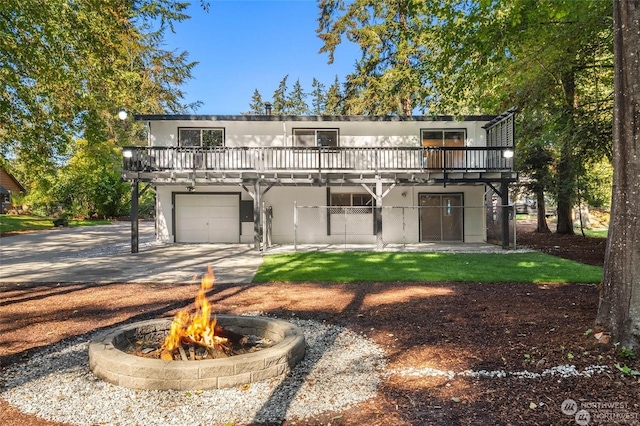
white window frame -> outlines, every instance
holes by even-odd
[[[203,147],[201,146],[210,147],[221,147],[225,146],[225,129],[218,127],[178,127],[178,146],[197,147]],[[203,131],[217,131],[221,132],[221,140],[219,145],[203,145]],[[192,132],[199,131],[199,145],[185,145],[182,135],[182,131],[190,131]]]
[[[330,210],[331,214],[343,214],[347,213],[360,214],[373,213],[373,208],[374,202],[371,194],[365,193],[331,193],[330,197]],[[334,204],[334,197],[344,197],[348,196],[349,200],[349,204]]]
[[[423,147],[423,142],[425,138],[424,136],[425,132],[441,132],[441,145],[442,147],[446,146],[444,141],[449,140],[444,136],[448,133],[463,133],[463,138],[461,146],[467,146],[467,128],[454,128],[448,129],[436,128],[432,129],[426,128],[422,128],[420,131],[420,143]]]
[[[339,129],[335,128],[292,128],[293,141],[293,145],[303,147],[323,147],[334,148],[339,146]],[[323,144],[321,138],[323,132],[329,133],[330,132],[335,134],[335,145]],[[307,133],[303,136],[312,136],[311,133],[313,133],[313,145],[309,144],[302,144],[298,143],[299,139],[298,138],[303,135],[297,135],[297,133],[303,133],[301,132]]]

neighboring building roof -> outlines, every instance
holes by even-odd
[[[15,177],[11,173],[7,172],[4,168],[0,167],[0,186],[7,187],[14,186],[20,193],[26,190]]]
[[[386,116],[313,116],[271,115],[195,115],[134,115],[135,121],[289,121],[312,122],[378,122],[382,121],[391,122],[420,122],[424,121],[428,122],[449,121],[491,121],[497,117],[493,115],[448,116],[396,116],[392,115]]]

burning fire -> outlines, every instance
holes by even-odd
[[[195,305],[196,311],[192,314],[186,310],[178,312],[174,318],[170,328],[170,331],[163,344],[161,350],[161,359],[171,360],[173,351],[179,348],[184,344],[189,345],[197,344],[209,348],[224,346],[227,343],[228,339],[216,335],[216,316],[211,321],[211,306],[206,297],[206,294],[213,286],[215,278],[212,267],[209,265],[207,273],[203,275],[200,289],[195,299]]]

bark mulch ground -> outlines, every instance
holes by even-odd
[[[575,417],[562,413],[561,403],[570,398],[580,404],[621,403],[614,411],[603,408],[589,410],[594,424],[637,424],[640,413],[640,382],[638,377],[619,372],[615,367],[616,362],[640,371],[640,362],[619,356],[620,348],[600,343],[594,338],[598,291],[595,285],[561,285],[518,283],[485,284],[452,282],[426,283],[367,283],[348,284],[298,283],[219,285],[211,296],[217,313],[240,313],[257,310],[285,317],[294,314],[300,318],[334,322],[367,335],[387,351],[390,371],[431,368],[445,371],[488,370],[543,372],[557,366],[570,364],[581,370],[592,365],[607,365],[612,371],[590,377],[561,378],[551,375],[535,378],[412,377],[392,374],[383,383],[376,398],[346,411],[327,413],[316,418],[284,424],[383,425],[577,425]],[[3,366],[18,361],[39,347],[49,345],[79,334],[129,321],[170,315],[191,303],[198,289],[198,284],[180,286],[124,283],[107,285],[47,284],[20,285],[0,283],[0,360]],[[533,234],[524,229],[519,232],[519,243],[556,255],[591,264],[603,264],[604,242],[579,236],[565,237]],[[21,425],[58,425],[26,415],[0,400],[0,424]],[[596,422],[595,415],[628,414],[624,420]]]

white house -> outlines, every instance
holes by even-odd
[[[179,243],[253,243],[258,250],[262,241],[278,244],[305,243],[414,243],[440,241],[483,242],[489,240],[487,223],[498,220],[503,247],[509,244],[508,214],[502,208],[488,214],[486,193],[496,191],[502,198],[501,205],[508,205],[508,184],[517,180],[514,164],[514,109],[498,116],[471,116],[458,119],[448,116],[279,116],[139,115],[135,119],[148,125],[148,147],[125,147],[123,178],[132,184],[132,251],[137,252],[137,201],[141,182],[156,191],[157,234],[159,239]]]

